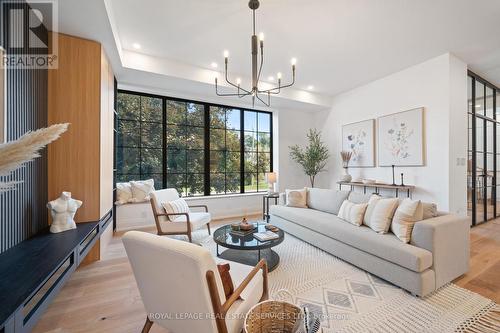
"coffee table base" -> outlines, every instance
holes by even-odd
[[[222,254],[217,253],[218,257],[223,259],[240,263],[252,266],[254,266],[258,263],[260,259],[265,259],[267,263],[269,272],[273,271],[278,265],[280,260],[279,255],[274,251],[270,249],[254,250],[242,250],[228,249],[220,253]]]

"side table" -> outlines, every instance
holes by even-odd
[[[278,204],[279,197],[279,193],[274,193],[276,194],[267,194],[263,196],[263,219],[267,222],[269,222],[269,220],[270,214],[269,216],[270,199],[274,199],[274,203],[275,205]]]

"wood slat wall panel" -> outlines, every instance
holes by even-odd
[[[0,195],[0,253],[29,238],[47,226],[47,211],[46,207],[47,199],[47,155],[44,149],[41,157],[2,179],[17,181],[22,181],[14,190]],[[28,131],[47,126],[47,108],[48,70],[40,70],[8,69],[7,74],[6,108],[7,120],[7,140],[17,139]],[[15,31],[17,35],[23,31]]]

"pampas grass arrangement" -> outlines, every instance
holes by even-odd
[[[40,156],[40,150],[50,143],[61,137],[59,136],[66,131],[69,125],[67,122],[63,124],[56,124],[49,127],[36,130],[32,132],[28,132],[18,139],[16,140],[0,144],[0,176],[7,176],[13,171],[18,169],[25,163],[30,161]],[[4,182],[0,181],[0,193],[10,190],[19,182],[15,181],[11,182]]]
[[[341,151],[340,154],[342,159],[342,163],[344,168],[347,168],[349,164],[349,162],[352,156],[352,152],[350,151]]]

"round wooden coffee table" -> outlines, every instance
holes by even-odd
[[[267,262],[269,271],[273,270],[278,266],[280,258],[278,254],[274,251],[271,248],[283,242],[284,238],[284,233],[281,229],[277,232],[278,238],[266,241],[261,241],[253,237],[254,233],[267,231],[264,227],[268,224],[264,222],[258,222],[253,224],[257,226],[257,227],[252,233],[242,236],[232,233],[231,225],[222,226],[214,232],[213,237],[217,245],[216,253],[218,257],[231,261],[233,261],[248,265],[255,266],[261,259],[265,259]],[[228,248],[221,253],[219,253],[219,246],[226,248]]]

